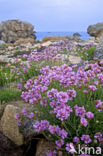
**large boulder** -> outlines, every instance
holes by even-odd
[[[22,39],[29,38],[35,39],[34,32],[34,26],[32,24],[18,20],[6,20],[8,21],[3,21],[0,25],[0,39],[6,42],[7,43],[13,43],[19,39],[22,38]]]
[[[98,23],[94,25],[90,25],[87,30],[88,34],[90,34],[92,36],[97,38],[98,36],[98,38],[103,35],[103,23]]]

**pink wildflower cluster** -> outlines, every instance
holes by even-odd
[[[64,64],[60,66],[55,66],[50,68],[49,66],[44,67],[40,70],[41,74],[41,75],[37,76],[36,79],[32,80],[30,79],[26,82],[25,87],[25,91],[23,91],[21,96],[25,101],[31,103],[29,104],[34,104],[34,108],[38,104],[47,111],[51,117],[51,119],[55,117],[54,124],[51,123],[48,118],[44,120],[38,121],[33,125],[34,128],[36,132],[48,131],[50,135],[51,136],[55,138],[55,142],[57,151],[48,151],[48,156],[51,154],[52,155],[56,155],[56,152],[60,150],[61,148],[65,148],[63,149],[68,152],[70,151],[70,147],[72,146],[76,148],[79,142],[82,145],[91,144],[95,142],[95,140],[101,144],[103,140],[103,136],[102,132],[98,132],[98,131],[93,129],[93,132],[91,132],[92,127],[91,126],[92,124],[96,124],[96,119],[95,121],[97,114],[94,113],[99,113],[103,111],[103,104],[101,100],[97,100],[97,95],[95,98],[94,96],[98,90],[98,87],[100,90],[102,86],[101,84],[102,80],[102,76],[100,80],[99,74],[101,74],[103,70],[102,66],[100,66],[97,64],[87,64],[87,68],[85,68],[89,70],[84,70],[83,68],[79,68],[77,72],[74,72],[74,68],[68,66],[68,65]],[[85,101],[81,101],[82,97],[84,97]],[[77,101],[75,100],[78,99]]]

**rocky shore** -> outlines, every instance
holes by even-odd
[[[84,41],[80,39],[80,37],[78,33],[74,34],[74,36],[60,37],[46,37],[41,40],[43,41],[37,41],[36,38],[33,25],[30,24],[26,22],[24,22],[17,20],[11,20],[3,22],[0,25],[0,63],[11,63],[15,62],[15,59],[21,59],[25,53],[29,57],[30,53],[35,51],[39,53],[39,55],[47,50],[46,48],[56,46],[61,44],[62,48],[65,40],[66,44],[67,43],[69,42],[73,47],[73,49],[68,52],[61,55],[62,57],[62,63],[66,63],[71,66],[72,65],[76,65],[79,67],[83,66],[84,61],[82,57],[77,53],[77,48],[82,49],[80,48],[84,49],[91,45],[96,46],[96,50],[94,53],[93,58],[90,62],[97,62],[103,60],[103,23],[101,23],[94,25],[88,27],[88,33],[93,37],[89,39]],[[21,130],[19,127],[16,122],[14,118],[15,114],[20,111],[21,111],[25,106],[30,113],[33,109],[33,105],[30,106],[30,105],[26,103],[22,100],[16,100],[18,101],[13,101],[9,103],[5,103],[4,105],[0,104],[0,119],[1,117],[0,124],[0,156],[33,156],[33,154],[37,156],[45,156],[47,151],[54,148],[54,144],[52,144],[46,140],[42,134],[37,134],[32,127],[35,120],[23,119],[23,124],[21,128]],[[41,66],[44,65],[42,61]],[[27,60],[26,63],[28,63]]]

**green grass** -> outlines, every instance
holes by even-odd
[[[83,50],[79,51],[78,52],[79,56],[82,56],[83,58],[83,60],[88,60],[89,61],[93,59],[94,53],[96,49],[96,46],[92,47],[87,50],[83,52],[81,51]],[[86,56],[86,54],[87,54],[87,55]]]
[[[3,103],[10,101],[15,100],[19,98],[20,98],[21,92],[22,91],[11,89],[1,89],[0,92],[0,102]]]

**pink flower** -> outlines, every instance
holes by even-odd
[[[34,117],[34,113],[32,111],[29,116],[28,114],[28,118],[31,119]]]
[[[83,118],[81,118],[80,123],[81,121],[81,125],[84,125],[82,126],[87,127],[88,123],[87,119]]]
[[[49,126],[49,122],[46,120],[41,120],[39,123],[38,121],[33,125],[33,129],[34,128],[36,132],[45,131]]]
[[[68,102],[69,98],[67,93],[66,92],[62,92],[62,91],[58,93],[57,94],[57,99],[58,103],[64,103]]]
[[[64,144],[64,140],[62,139],[60,139],[56,141],[57,148],[61,148]]]
[[[84,106],[82,107],[75,106],[74,108],[76,112],[76,116],[83,117],[84,117],[86,112]]]
[[[60,105],[62,106],[57,106],[54,110],[55,114],[56,112],[56,117],[60,120],[62,121],[67,119],[70,115],[71,111],[72,113],[72,108],[70,106],[64,105]]]
[[[76,97],[76,91],[74,90],[67,90],[67,95],[68,93],[69,100],[71,100]]]
[[[73,140],[73,142],[78,143],[79,142],[79,138],[78,137],[74,137]]]
[[[90,85],[89,87],[90,91],[96,91],[97,89],[95,85]]]
[[[29,71],[25,68],[23,68],[23,72],[26,73]]]
[[[88,119],[90,119],[94,118],[94,114],[91,112],[87,112],[86,115]]]
[[[97,108],[99,112],[103,111],[103,102],[100,100],[95,100],[96,108]]]
[[[83,91],[84,94],[88,94],[88,91],[86,90]]]
[[[52,88],[51,90],[47,92],[47,97],[52,100],[52,99],[56,98],[57,93],[57,89]]]
[[[41,105],[46,106],[47,106],[47,100],[44,96],[40,102]]]
[[[81,140],[84,141],[85,144],[91,143],[92,141],[89,135],[82,135]]]
[[[22,113],[23,115],[27,116],[27,112],[26,108],[23,108]]]
[[[17,120],[20,116],[19,112],[18,114],[17,112],[14,116],[15,119]]]

